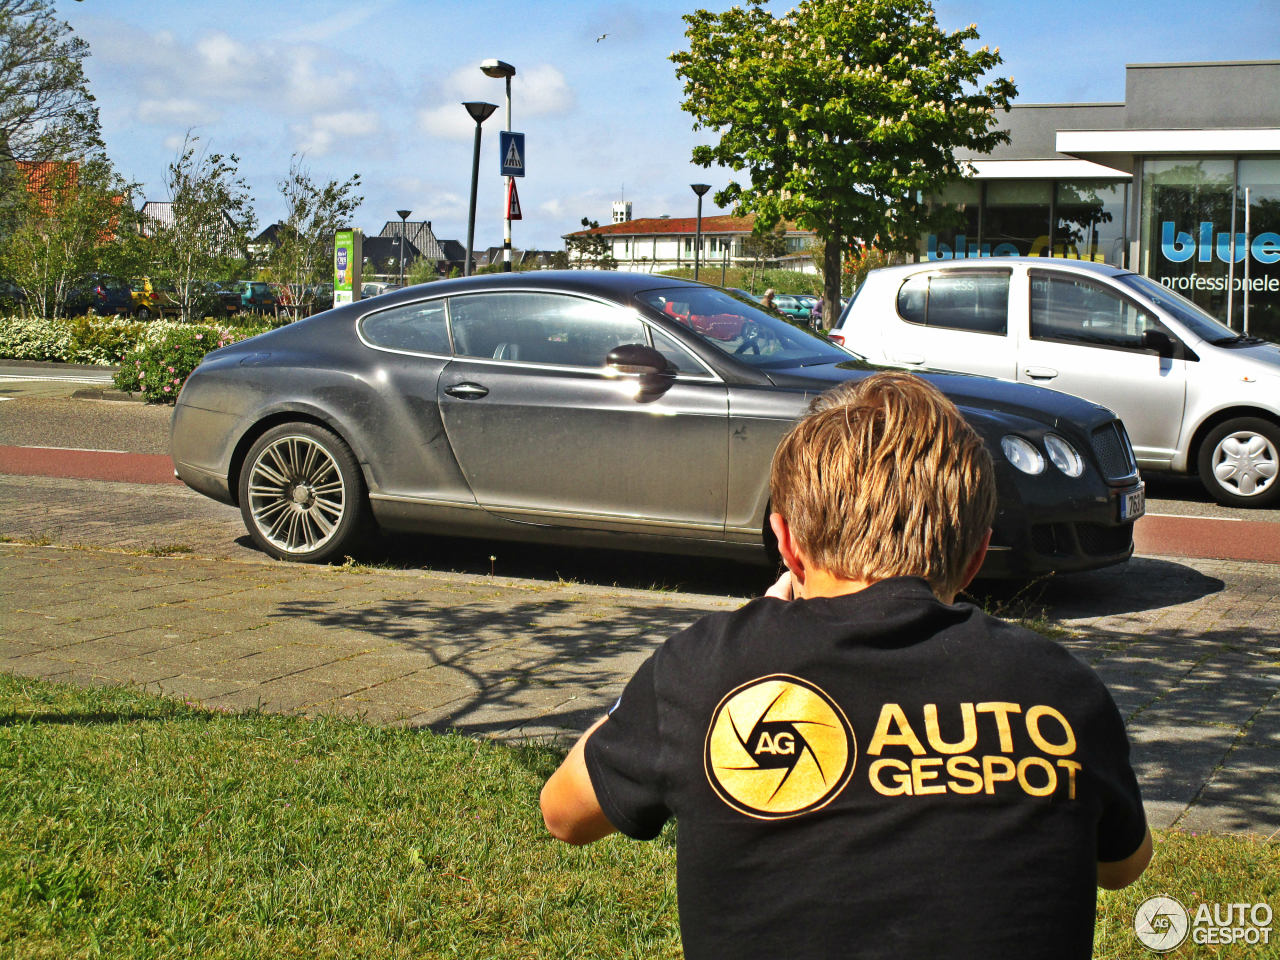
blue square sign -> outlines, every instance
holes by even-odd
[[[501,177],[523,177],[525,173],[525,134],[506,131],[500,131],[500,149]]]

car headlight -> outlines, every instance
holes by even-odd
[[[1084,461],[1073,446],[1066,440],[1054,434],[1047,434],[1044,439],[1045,446],[1051,462],[1063,473],[1069,477],[1076,478],[1082,474],[1084,469]]]
[[[1005,435],[1001,441],[1001,448],[1007,460],[1020,471],[1030,475],[1037,475],[1043,472],[1045,464],[1042,456],[1033,444],[1021,437],[1014,435]]]

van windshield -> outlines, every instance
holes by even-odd
[[[1226,340],[1236,340],[1239,334],[1204,311],[1195,304],[1162,284],[1144,276],[1130,273],[1118,276],[1115,279],[1184,324],[1193,334],[1210,343]]]

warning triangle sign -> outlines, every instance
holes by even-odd
[[[514,137],[510,140],[504,161],[504,166],[511,169],[523,170],[523,162],[518,147],[516,139]]]
[[[507,212],[506,219],[513,220],[522,220],[520,204],[514,180],[508,180],[507,207]]]

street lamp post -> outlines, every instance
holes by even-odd
[[[701,237],[702,215],[702,197],[710,188],[709,184],[691,184],[691,188],[697,196],[697,215],[695,249],[695,282],[699,279]]]
[[[511,102],[511,79],[516,73],[516,69],[513,65],[497,59],[488,59],[481,63],[480,68],[488,77],[505,79],[506,132],[510,133],[512,129]],[[507,195],[508,199],[504,215],[504,253],[503,272],[512,271],[512,244],[510,211],[511,177],[507,177]]]
[[[464,276],[470,276],[472,272],[472,259],[480,150],[481,142],[481,124],[498,108],[493,103],[471,101],[462,104],[476,124],[474,137],[473,160],[471,179],[466,258],[464,266]]]
[[[404,248],[406,239],[407,219],[411,212],[410,210],[401,209],[396,212],[402,221],[402,231],[400,237],[400,272],[399,283],[402,288],[405,283],[405,252]]]

